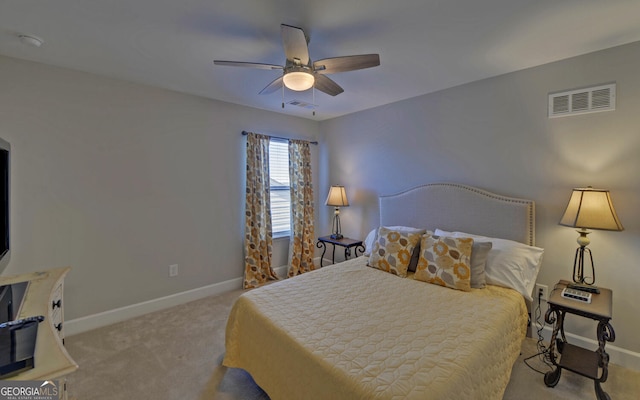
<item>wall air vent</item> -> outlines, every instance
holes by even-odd
[[[303,108],[312,110],[318,106],[304,101],[298,100],[292,100],[288,102],[287,103],[287,104]]]
[[[615,110],[616,88],[616,83],[603,85],[587,88],[560,92],[549,94],[548,117],[552,118],[589,113]]]

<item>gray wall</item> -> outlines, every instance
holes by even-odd
[[[640,42],[583,56],[477,82],[322,122],[321,163],[330,165],[329,173],[320,175],[321,185],[340,183],[346,186],[352,205],[341,212],[342,227],[348,236],[364,238],[368,231],[378,225],[378,196],[395,193],[416,185],[432,182],[460,182],[510,196],[535,199],[537,208],[537,245],[545,248],[544,261],[538,281],[551,287],[560,279],[570,279],[577,235],[573,229],[557,225],[573,187],[588,186],[610,189],[615,206],[626,230],[622,232],[594,231],[591,236],[598,285],[614,289],[614,317],[612,322],[617,334],[615,345],[632,352],[639,353],[640,305],[636,300],[640,279],[637,261],[640,257],[640,181],[637,174],[640,168]],[[617,81],[617,107],[615,111],[552,119],[547,118],[547,93]],[[569,318],[568,331],[595,340],[595,324],[578,318]],[[328,220],[328,210],[321,209],[320,222]]]
[[[0,56],[0,136],[12,144],[11,240],[13,258],[4,274],[14,274],[68,265],[74,267],[66,281],[66,319],[73,319],[241,277],[243,270],[243,224],[245,157],[245,139],[240,133],[246,130],[292,137],[316,139],[319,131],[316,122],[82,73]],[[274,266],[286,264],[288,240],[276,240],[274,247]],[[179,277],[168,278],[169,264],[179,264]],[[317,147],[313,146],[313,155],[317,160]]]

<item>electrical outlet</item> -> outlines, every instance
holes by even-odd
[[[169,277],[174,277],[178,275],[178,264],[173,264],[169,266]]]
[[[548,300],[548,285],[536,284],[535,287],[535,299],[538,299],[541,294],[541,300],[546,301]]]

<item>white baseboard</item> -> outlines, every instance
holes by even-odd
[[[242,277],[183,292],[135,304],[99,313],[65,321],[65,334],[68,336],[81,333],[119,322],[146,314],[179,305],[209,296],[217,295],[242,288]]]
[[[274,272],[275,271],[277,276],[281,279],[285,279],[287,276],[288,270],[288,266],[285,265],[280,267],[274,268]]]
[[[612,344],[606,344],[606,351],[610,357],[610,363],[636,371],[640,371],[640,353],[635,352],[622,348],[616,346]],[[570,343],[574,345],[595,351],[598,347],[598,342],[596,340],[565,332],[565,335]],[[552,327],[546,325],[541,333],[547,345],[552,337]],[[535,327],[533,327],[534,331],[535,336]]]
[[[233,279],[155,299],[119,308],[87,316],[65,321],[65,334],[68,336],[81,333],[119,322],[146,314],[186,303],[192,301],[201,299],[205,297],[217,295],[242,288],[242,277]],[[287,276],[287,266],[273,268],[277,275],[282,278]]]

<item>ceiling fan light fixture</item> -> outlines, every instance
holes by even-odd
[[[283,77],[283,81],[285,86],[290,89],[296,91],[304,91],[309,89],[313,86],[315,82],[315,78],[311,73],[300,71],[291,71],[293,72],[286,73]]]

